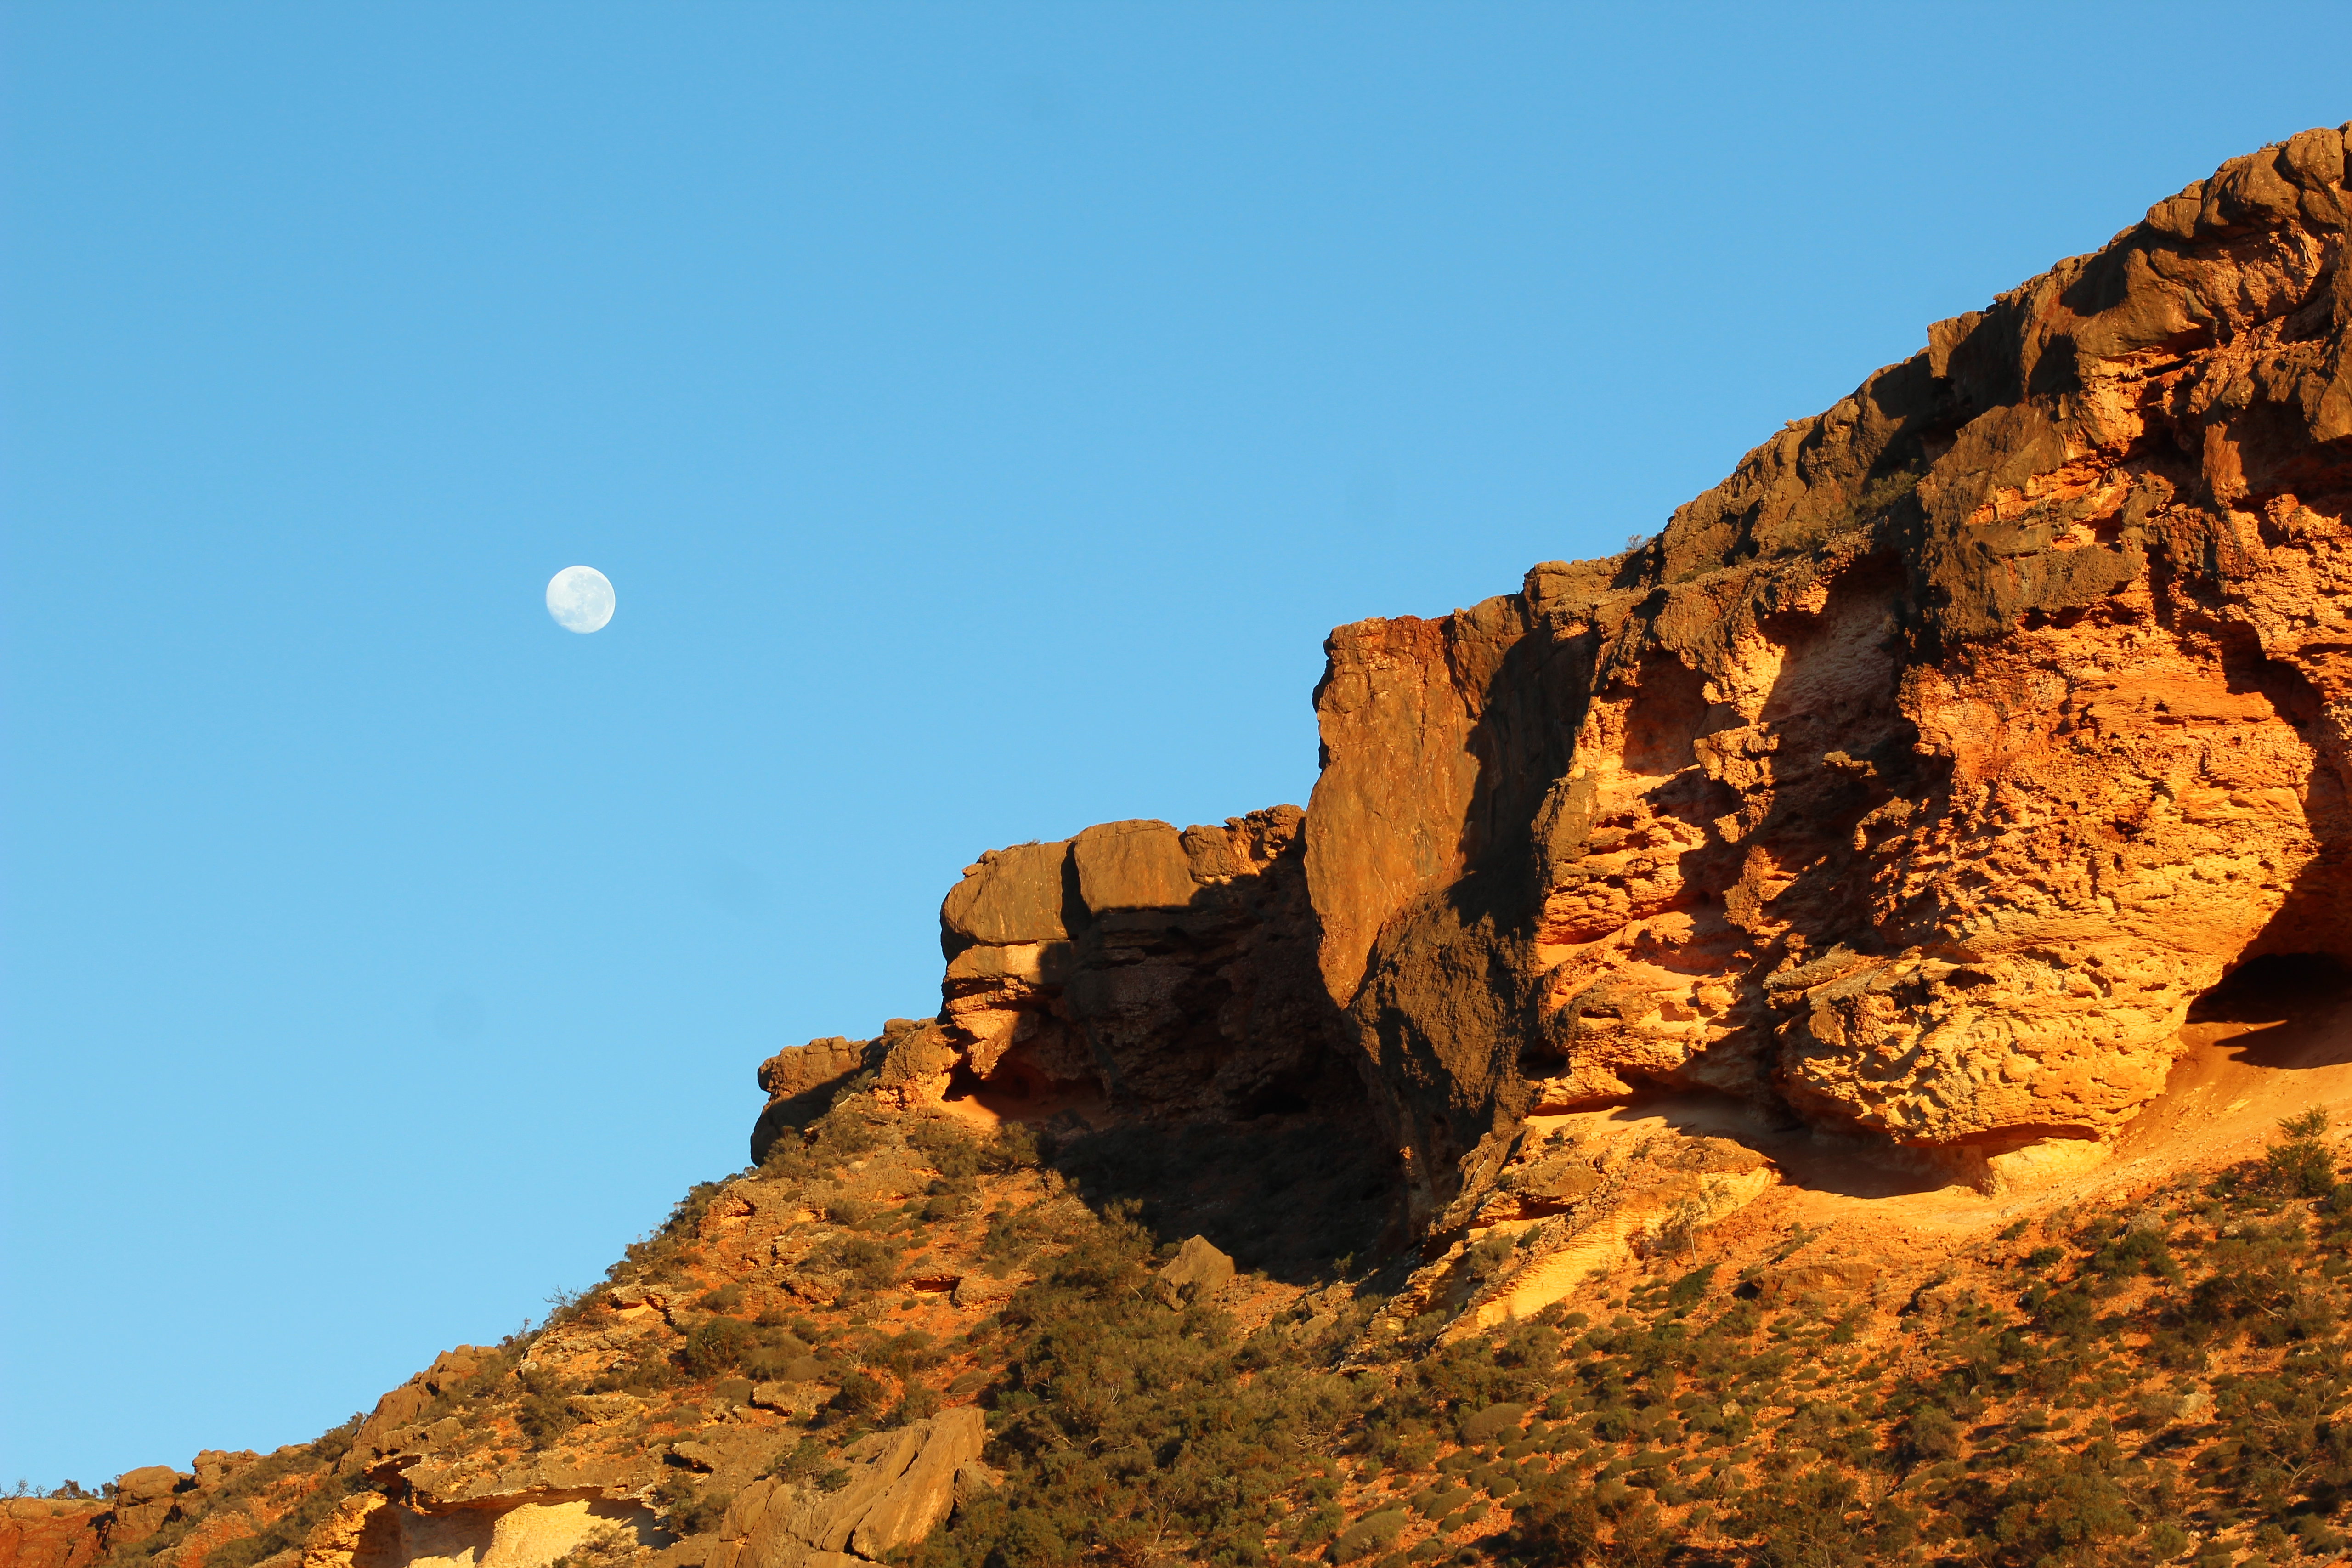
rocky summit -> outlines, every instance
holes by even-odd
[[[1315,699],[1323,764],[1311,798],[1199,826],[1129,819],[982,854],[945,895],[937,1011],[771,1058],[746,1172],[698,1188],[594,1290],[501,1345],[455,1349],[341,1429],[270,1455],[219,1452],[5,1505],[0,1568],[673,1568],[1185,1563],[2229,1563],[2342,1559],[2352,1200],[2326,1112],[2352,1097],[2352,227],[2347,128],[2309,131],[2221,166],[2108,243],[1927,331],[1924,349],[1777,435],[1622,555],[1534,566],[1517,590],[1437,619],[1370,619],[1335,631]]]

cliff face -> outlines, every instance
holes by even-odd
[[[2352,584],[2352,269],[2344,267],[2346,132],[2314,132],[2228,165],[2098,251],[1929,331],[1930,347],[1759,447],[1647,545],[1616,561],[1536,567],[1520,592],[1435,622],[1371,622],[1336,633],[1318,703],[1328,762],[1308,811],[1307,862],[1328,982],[1345,1005],[1412,1160],[1424,1208],[1473,1183],[1521,1116],[1666,1086],[1778,1100],[1811,1121],[1994,1158],[2043,1140],[2098,1140],[2157,1092],[2187,1006],[2238,962],[2268,951],[2344,952],[2346,587]]]
[[[1316,700],[1326,761],[1304,820],[1290,807],[1205,829],[1127,822],[987,857],[947,899],[945,1008],[915,1057],[876,1041],[871,1065],[935,1098],[971,1086],[1079,1092],[1110,1113],[1230,1115],[1349,1099],[1328,1053],[1347,1056],[1405,1168],[1411,1211],[1424,1225],[1486,1189],[1522,1139],[1523,1119],[1661,1089],[1718,1091],[1941,1155],[1983,1178],[2073,1147],[2090,1153],[2160,1088],[2186,1008],[2236,964],[2266,952],[2352,953],[2341,910],[2352,563],[2352,269],[2345,267],[2347,130],[2309,132],[2223,167],[2102,248],[1929,331],[1927,349],[1762,445],[1645,545],[1614,560],[1535,567],[1519,591],[1436,620],[1372,620],[1338,630]]]

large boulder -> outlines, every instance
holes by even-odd
[[[1234,1279],[1235,1269],[1234,1259],[1202,1237],[1195,1235],[1181,1244],[1175,1257],[1158,1272],[1159,1291],[1165,1300],[1205,1300],[1224,1289]]]
[[[935,1417],[867,1436],[842,1450],[849,1464],[847,1481],[832,1492],[806,1492],[773,1478],[755,1481],[736,1495],[719,1525],[718,1545],[706,1568],[863,1568],[919,1541],[946,1518],[957,1501],[959,1476],[976,1464],[986,1439],[985,1424],[977,1409],[957,1406]]]

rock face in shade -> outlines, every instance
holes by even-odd
[[[906,1103],[965,1081],[1098,1092],[1115,1113],[1238,1116],[1365,1093],[1403,1160],[1412,1214],[1426,1222],[1495,1180],[1528,1112],[1601,1103],[1649,1088],[1709,1089],[1778,1104],[1819,1124],[1982,1160],[2111,1134],[2160,1088],[2185,1009],[2238,963],[2268,952],[2350,954],[2345,759],[2352,687],[2352,267],[2345,265],[2347,131],[2331,129],[2233,161],[2109,243],[1929,331],[1927,347],[1817,417],[1793,422],[1627,555],[1531,570],[1520,590],[1439,619],[1371,620],[1335,631],[1316,700],[1325,762],[1311,801],[1202,829],[1129,821],[982,858],[943,907],[944,1007],[898,1074]]]
[[[942,910],[943,1010],[930,1024],[896,1022],[875,1042],[821,1041],[779,1053],[760,1069],[772,1101],[753,1141],[756,1160],[781,1126],[805,1120],[830,1100],[787,1103],[813,1084],[845,1085],[862,1066],[875,1072],[875,1090],[906,1108],[974,1090],[1013,1111],[1083,1106],[1085,1113],[1244,1117],[1363,1099],[1342,1017],[1318,974],[1316,922],[1307,898],[1299,808],[1283,805],[1208,827],[1132,820],[1090,827],[1072,839],[985,854],[950,893]]]

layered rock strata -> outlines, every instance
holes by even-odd
[[[1286,805],[1204,827],[1132,820],[1092,826],[1068,840],[1019,846],[982,856],[948,894],[940,914],[945,970],[942,1009],[933,1021],[894,1020],[874,1041],[823,1040],[780,1053],[759,1070],[771,1100],[753,1137],[755,1161],[782,1130],[814,1116],[853,1080],[904,1109],[976,1096],[1007,1113],[1096,1118],[1135,1113],[1241,1119],[1361,1100],[1360,1079],[1344,1054],[1345,1023],[1318,975],[1318,929],[1307,893],[1301,810]]]
[[[1534,568],[1520,590],[1436,620],[1378,619],[1339,629],[1316,698],[1325,763],[1310,803],[1203,829],[1124,822],[984,857],[946,900],[944,1009],[899,1077],[946,1095],[961,1075],[1038,1094],[1080,1087],[1133,1112],[1236,1114],[1335,1091],[1330,1047],[1352,1056],[1405,1164],[1413,1215],[1425,1225],[1501,1174],[1524,1117],[1666,1089],[1720,1090],[1997,1171],[2107,1138],[2160,1088],[2185,1009],[2236,963],[2270,951],[2347,953],[2345,753],[2352,642],[2352,269],[2345,266],[2347,131],[2332,129],[2235,159],[2092,254],[1930,329],[1928,345],[1822,415],[1789,426],[1627,555]]]

